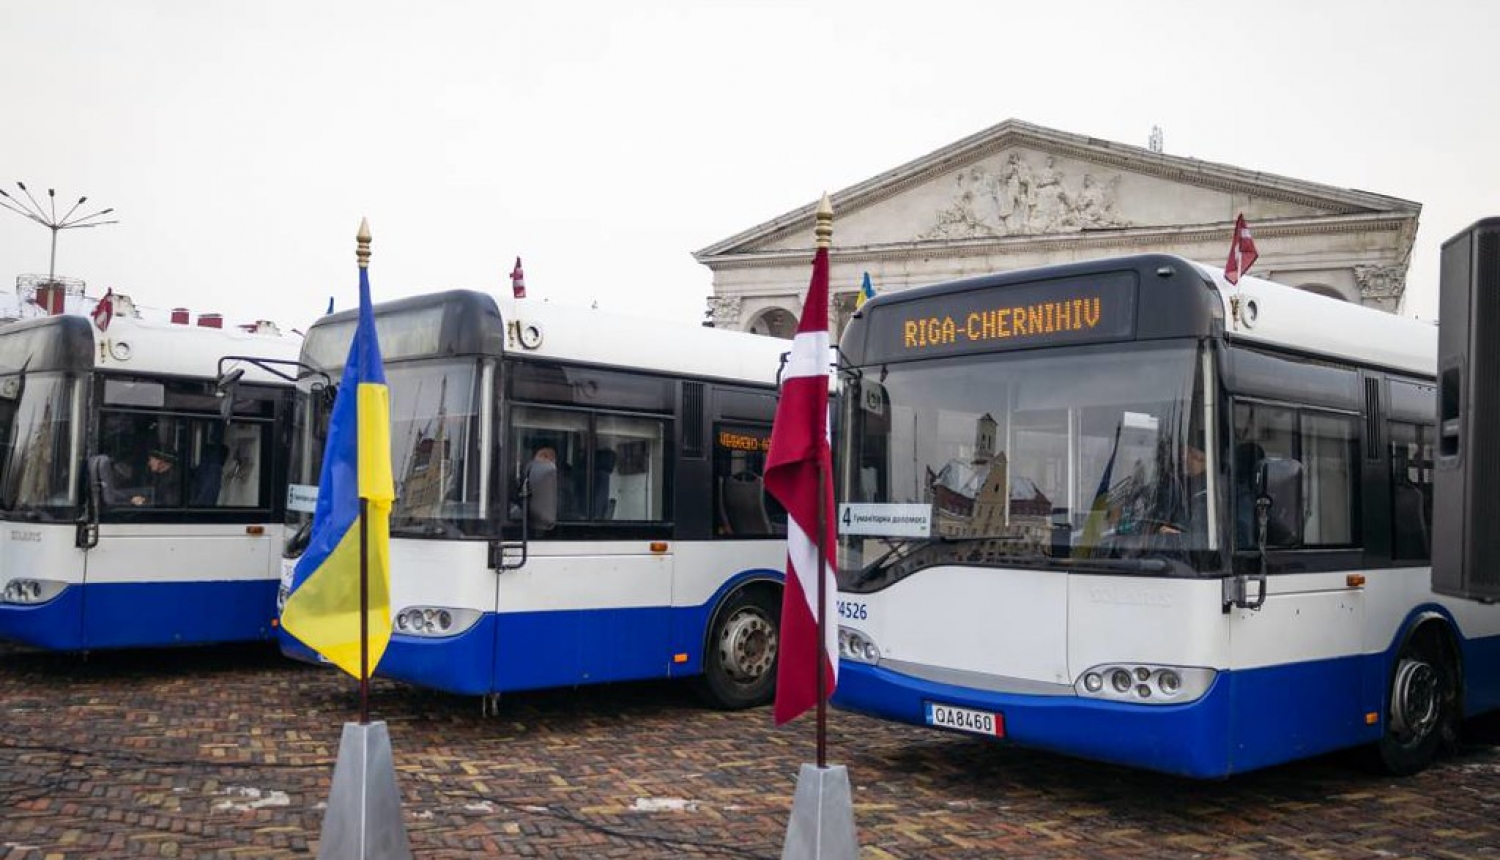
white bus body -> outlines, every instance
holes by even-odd
[[[272,639],[286,462],[283,439],[290,422],[291,384],[256,365],[220,359],[243,354],[294,361],[300,343],[266,323],[230,329],[151,321],[120,314],[102,332],[84,315],[61,315],[15,322],[0,329],[0,520],[0,638],[40,648],[72,651],[264,640]],[[216,384],[221,371],[242,370],[233,412],[226,417]],[[164,472],[152,473],[151,457],[172,462]]]
[[[1500,608],[1434,595],[1428,569],[1436,327],[1248,277],[1235,288],[1207,266],[1155,254],[1014,272],[880,297],[866,304],[845,335],[844,417],[838,442],[844,512],[866,516],[882,509],[925,512],[922,537],[841,526],[841,673],[835,705],[890,719],[1001,738],[1019,745],[1196,777],[1217,777],[1365,743],[1396,773],[1420,769],[1463,717],[1500,707]]]
[[[785,341],[455,290],[376,305],[375,314],[391,397],[393,461],[397,491],[390,548],[393,637],[376,674],[423,686],[472,695],[637,679],[698,676],[712,699],[732,708],[765,701],[771,689],[784,562],[784,521],[764,499],[759,481],[775,403],[775,379]],[[524,523],[518,487],[538,446],[556,453],[555,526]],[[353,329],[353,313],[326,318],[310,328],[303,360],[337,378]],[[301,427],[294,481],[305,496],[315,496],[321,448],[314,421]],[[311,519],[308,505],[293,513],[283,581],[288,583]],[[314,655],[283,633],[283,651],[305,660]]]

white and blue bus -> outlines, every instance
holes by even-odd
[[[746,707],[767,701],[772,693],[785,555],[785,513],[767,499],[762,479],[776,400],[775,380],[786,341],[694,326],[679,326],[467,291],[449,291],[376,304],[374,315],[390,392],[395,499],[390,524],[392,638],[375,674],[423,687],[486,697],[512,691],[658,678],[693,677],[710,700],[723,707]],[[300,395],[283,582],[306,546],[332,396],[318,384],[304,384]],[[322,318],[308,330],[301,361],[337,380],[357,321],[352,311]],[[283,633],[283,652],[307,661],[314,655]],[[540,451],[550,465],[533,467]]]
[[[980,734],[1022,746],[1194,777],[1219,777],[1364,744],[1394,773],[1419,770],[1454,733],[1461,718],[1500,707],[1500,608],[1439,597],[1429,584],[1436,327],[1249,277],[1234,288],[1210,268],[1172,256],[1147,255],[1017,271],[884,295],[867,302],[843,335],[839,595],[841,670],[835,706],[911,724]]]
[[[215,315],[188,326],[185,312],[176,312],[175,322],[145,320],[133,315],[126,297],[114,296],[117,313],[104,331],[84,315],[70,314],[26,319],[0,329],[0,639],[44,649],[75,651],[273,640],[292,384],[260,366],[228,357],[251,354],[295,361],[300,342],[267,323],[224,329]],[[219,384],[222,373],[237,379],[235,396],[226,402]]]

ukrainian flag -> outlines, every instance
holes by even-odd
[[[873,298],[875,294],[869,273],[864,272],[862,284],[855,301],[855,309],[858,310],[868,299]]]
[[[367,270],[361,261],[358,322],[332,411],[309,547],[297,563],[281,621],[283,628],[353,677],[365,680],[361,675],[361,501],[366,502],[365,521],[368,586],[367,671],[372,675],[389,641],[391,626],[389,590],[389,518],[394,495],[391,460],[389,396],[374,324]]]

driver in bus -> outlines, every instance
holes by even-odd
[[[162,449],[152,449],[147,456],[145,474],[146,482],[143,486],[124,489],[120,487],[120,480],[129,478],[130,472],[106,453],[96,455],[89,460],[89,478],[98,494],[98,501],[105,506],[157,506],[174,507],[179,504],[179,486],[174,470],[177,458],[172,452]]]
[[[1183,476],[1169,481],[1161,510],[1157,532],[1163,535],[1186,535],[1184,548],[1201,549],[1206,546],[1207,524],[1207,491],[1206,454],[1202,448],[1190,443],[1185,448]]]

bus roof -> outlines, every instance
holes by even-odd
[[[53,370],[98,371],[216,379],[223,356],[240,356],[295,361],[300,347],[300,339],[282,334],[269,324],[260,324],[249,330],[238,328],[222,329],[116,316],[105,331],[100,331],[87,316],[69,314],[27,319],[0,326],[0,373]],[[249,363],[225,362],[224,371],[243,366],[247,382],[290,384]]]
[[[1231,341],[1274,346],[1343,360],[1401,370],[1429,377],[1436,374],[1438,329],[1436,325],[1247,275],[1240,278],[1238,288],[1225,280],[1222,269],[1195,262],[1190,263],[1213,284],[1224,306],[1227,338]],[[1232,304],[1237,297],[1241,305],[1240,318],[1235,321]]]
[[[383,355],[388,362],[448,355],[514,355],[710,378],[774,383],[782,355],[791,348],[787,340],[528,299],[519,300],[470,290],[450,290],[379,303],[373,307]],[[303,359],[327,371],[342,366],[357,316],[357,308],[321,318],[309,330]],[[412,325],[397,322],[410,317]]]
[[[845,351],[863,361],[902,360],[941,355],[1168,337],[1202,337],[1221,332],[1231,342],[1281,348],[1336,361],[1382,367],[1431,377],[1436,369],[1437,326],[1250,276],[1241,277],[1238,288],[1225,280],[1221,269],[1172,255],[1144,254],[1009,271],[875,296],[857,313],[845,337]],[[1081,311],[1089,324],[1079,324]]]

